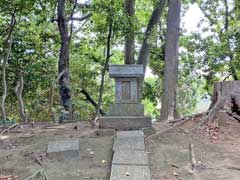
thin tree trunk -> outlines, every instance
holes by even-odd
[[[96,114],[94,120],[93,125],[96,125],[96,122],[98,118],[101,107],[102,102],[102,98],[104,90],[105,74],[107,69],[109,65],[111,47],[111,43],[112,29],[112,17],[110,17],[109,20],[109,27],[107,40],[107,44],[106,49],[107,47],[106,58],[105,62],[101,75],[101,82],[99,92],[99,98],[97,107],[96,112]]]
[[[69,39],[68,31],[67,22],[64,16],[65,5],[66,1],[64,0],[58,0],[57,12],[58,18],[57,18],[59,33],[60,31],[61,40],[61,44],[59,56],[58,71],[59,75],[61,72],[65,72],[64,73],[59,79],[60,95],[61,99],[61,103],[65,110],[67,111],[71,111],[71,97],[70,86],[69,67],[69,43],[70,37]]]
[[[146,68],[149,60],[150,50],[150,45],[149,39],[152,33],[154,26],[159,23],[161,15],[162,15],[163,11],[165,6],[166,0],[159,0],[157,7],[153,11],[148,23],[147,28],[145,32],[144,38],[139,54],[137,63],[139,64],[143,64],[144,69],[144,73],[146,72]]]
[[[49,112],[53,123],[57,122],[56,121],[55,116],[55,114],[53,110],[54,94],[54,82],[52,82],[50,83],[49,94]]]
[[[130,30],[126,33],[125,40],[125,64],[134,64],[134,57],[135,45],[134,34],[133,21],[133,17],[135,12],[134,8],[135,4],[135,0],[124,0],[124,11],[127,17],[130,19],[129,22],[130,23],[128,29]]]
[[[2,116],[3,124],[5,124],[7,119],[5,106],[5,102],[7,95],[7,90],[6,73],[6,66],[8,62],[9,57],[11,52],[12,42],[12,35],[16,22],[15,15],[16,11],[14,11],[11,17],[11,21],[9,31],[8,36],[5,42],[8,44],[8,47],[6,51],[6,56],[3,55],[2,73],[2,84],[3,92],[0,101],[1,114]]]
[[[26,115],[25,111],[24,104],[22,96],[23,88],[24,84],[23,77],[20,73],[20,79],[21,80],[17,81],[16,87],[15,85],[14,91],[17,97],[19,108],[19,114],[22,121],[23,122],[27,123],[28,121],[27,115]]]
[[[164,77],[163,90],[162,105],[161,109],[160,120],[171,120],[177,117],[176,108],[176,91],[178,72],[179,59],[178,58],[178,44],[179,40],[180,22],[181,4],[181,0],[169,0],[168,8],[169,6],[167,21],[166,47],[165,52],[165,58]]]
[[[0,101],[1,105],[1,111],[2,117],[1,117],[3,121],[3,124],[7,123],[6,122],[7,117],[6,117],[5,102],[7,95],[7,89],[6,78],[6,74],[5,76],[6,72],[6,69],[4,63],[2,66],[2,85],[3,91],[2,96]]]
[[[236,15],[236,19],[239,20],[240,20],[240,1],[239,0],[235,0],[234,2],[234,6]]]

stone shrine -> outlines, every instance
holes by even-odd
[[[110,77],[115,79],[115,104],[110,106],[109,111],[107,115],[100,118],[99,123],[99,128],[113,128],[117,130],[131,130],[149,127],[152,125],[150,117],[144,116],[144,106],[141,102],[141,86],[140,82],[143,80],[144,74],[143,65],[133,65],[127,64],[129,65],[110,65],[109,69],[109,73]]]

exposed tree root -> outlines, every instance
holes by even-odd
[[[25,179],[26,180],[32,180],[36,177],[38,176],[42,176],[44,179],[45,180],[49,180],[49,179],[45,173],[44,170],[37,170],[34,174]]]

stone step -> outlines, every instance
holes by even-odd
[[[72,158],[79,157],[79,143],[78,139],[67,139],[69,140],[65,140],[55,141],[49,142],[47,152],[47,156],[50,158]]]
[[[148,166],[144,166],[130,165],[112,165],[111,174],[110,180],[151,180],[150,171]]]
[[[120,150],[145,150],[144,138],[142,137],[124,137],[120,138],[115,138],[113,147],[113,151]]]
[[[144,137],[144,134],[142,130],[136,130],[134,131],[117,131],[117,138],[134,137]]]
[[[114,152],[114,154],[112,164],[115,165],[143,165],[148,166],[148,155],[145,151],[127,150],[118,150]]]

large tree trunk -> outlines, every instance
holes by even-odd
[[[180,0],[169,0],[168,8],[169,6],[167,21],[166,47],[165,52],[165,58],[164,77],[163,90],[162,105],[161,109],[160,120],[171,120],[177,117],[176,106],[176,91],[178,72],[179,59],[178,58],[178,46],[179,38],[180,24],[181,2]]]
[[[124,0],[124,11],[126,15],[129,19],[129,28],[128,26],[129,31],[126,33],[125,40],[125,64],[134,64],[134,58],[135,44],[134,35],[133,20],[134,12],[135,12],[134,8],[135,4],[135,0]]]
[[[232,118],[236,119],[240,122],[240,81],[224,81],[222,82],[218,82],[214,84],[214,88],[211,105],[210,104],[209,110],[207,114],[204,118],[200,125],[203,125],[209,122],[211,122],[215,120],[223,120],[227,122],[228,119]],[[223,123],[226,124],[228,123]]]
[[[61,38],[61,44],[59,56],[58,71],[59,74],[63,72],[64,72],[62,76],[59,79],[60,95],[61,99],[61,103],[64,108],[66,111],[70,111],[71,109],[71,101],[70,86],[69,67],[69,43],[70,37],[69,39],[68,31],[67,22],[64,16],[65,4],[66,3],[65,0],[58,0],[57,12],[58,18],[57,17],[58,26]]]
[[[23,97],[22,99],[23,85],[24,87],[23,77],[24,76],[20,75],[20,79],[21,80],[17,81],[16,87],[15,85],[14,91],[17,97],[19,108],[19,114],[22,121],[23,122],[27,123],[28,121],[27,115],[26,115],[24,106]]]
[[[163,11],[165,6],[166,0],[159,0],[159,1],[156,7],[152,13],[147,26],[147,29],[146,29],[143,41],[139,54],[137,63],[139,64],[143,64],[144,69],[144,73],[146,72],[146,68],[149,60],[150,52],[150,48],[151,42],[148,42],[151,40],[149,40],[153,30],[154,26],[159,23],[161,15],[162,15]]]

